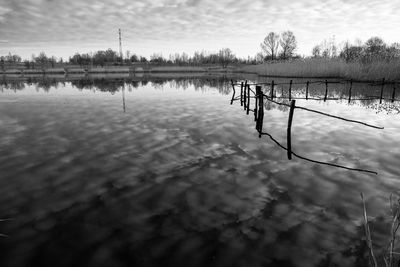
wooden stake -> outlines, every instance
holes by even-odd
[[[259,123],[259,138],[261,138],[262,134],[263,124],[264,112],[263,95],[261,91],[259,102],[260,100],[259,113],[259,119],[258,117]]]
[[[256,89],[255,100],[254,115],[254,121],[258,122],[256,121],[258,121],[257,118],[258,104],[257,91],[257,87]],[[257,126],[256,124],[256,128],[257,130]]]
[[[250,85],[247,85],[247,115],[249,115],[250,107]]]
[[[292,158],[291,141],[291,131],[293,116],[294,111],[295,107],[295,104],[296,100],[292,100],[291,102],[289,114],[288,120],[287,137],[287,155],[289,160],[293,159]]]
[[[262,129],[263,123],[264,110],[263,105],[263,96],[261,88],[261,86],[256,86],[256,89],[258,101],[258,108],[259,106],[258,112],[258,116],[257,121],[256,128],[259,133],[259,137],[261,138]]]
[[[308,95],[309,85],[309,81],[307,81],[306,86],[306,100],[308,100]]]
[[[240,101],[242,107],[243,105],[243,85],[244,85],[242,81],[241,83],[241,92]]]
[[[247,79],[244,86],[244,93],[243,102],[244,110],[248,109],[247,108],[246,105],[247,107],[247,92],[246,94],[247,86]]]
[[[383,97],[383,93],[385,82],[385,78],[383,78],[382,81],[381,91],[380,96],[380,105],[382,102]]]
[[[292,80],[290,80],[289,91],[289,102],[291,99],[291,94],[292,84]]]
[[[349,96],[348,102],[350,105],[351,100],[352,88],[352,80],[350,80]]]
[[[256,96],[255,94],[256,102],[255,114],[256,124],[256,130],[259,131],[259,119],[258,121],[259,117],[257,111],[259,112],[258,106],[259,104],[259,97],[261,89],[261,86],[256,86]]]
[[[324,99],[324,103],[325,101],[326,103],[328,91],[328,82],[326,79],[325,83],[326,87]]]

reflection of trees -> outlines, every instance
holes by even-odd
[[[226,95],[231,93],[231,89],[230,78],[237,79],[237,77],[228,77],[227,75],[195,74],[152,74],[144,73],[142,77],[135,76],[113,77],[95,77],[91,76],[79,77],[60,76],[56,77],[47,76],[29,77],[9,77],[3,76],[0,80],[0,84],[3,89],[20,90],[24,89],[25,83],[29,85],[37,84],[37,89],[42,89],[48,91],[60,84],[64,84],[69,81],[75,87],[80,90],[87,89],[91,90],[96,89],[106,92],[118,92],[124,85],[129,90],[151,84],[151,86],[157,89],[161,89],[166,86],[178,89],[184,89],[193,88],[197,91],[205,91],[217,89],[219,93]],[[391,100],[393,89],[393,85],[385,85],[383,94],[384,100],[381,106],[374,97],[379,97],[381,87],[379,84],[357,83],[352,83],[351,100],[350,105],[358,105],[381,112],[399,113],[400,107],[399,100],[391,104]],[[328,101],[336,101],[344,104],[348,104],[350,82],[348,82],[328,83]],[[287,101],[289,96],[289,79],[275,78],[275,94],[280,101]],[[311,101],[317,101],[314,99],[323,99],[325,92],[325,84],[310,80],[308,95]],[[307,80],[303,79],[301,80],[293,80],[293,84],[291,90],[292,98],[305,98]],[[265,83],[271,83],[272,78],[258,77],[256,82]],[[285,106],[279,106],[272,104],[267,108],[273,109],[275,108],[286,110]],[[267,94],[271,86],[265,85],[263,86]],[[235,86],[239,91],[240,95],[240,86]],[[250,88],[255,89],[253,85]]]
[[[0,80],[0,85],[4,89],[14,90],[15,91],[20,90],[24,90],[26,84],[29,85],[35,85],[37,90],[42,89],[46,92],[48,92],[51,88],[52,87],[57,87],[59,82],[56,78],[52,78],[46,77],[46,78],[42,76],[40,77],[30,77],[26,79],[21,79],[17,78],[9,79],[2,77],[4,78]]]
[[[1,81],[0,85],[2,88],[3,89],[16,91],[25,89],[25,85],[23,81],[17,81],[13,80],[15,81]]]
[[[141,77],[110,78],[108,77],[99,78],[88,76],[76,78],[74,77],[51,77],[45,76],[11,79],[3,78],[0,82],[4,89],[13,89],[22,90],[25,83],[32,85],[36,85],[38,89],[43,89],[47,91],[61,83],[65,85],[65,82],[70,82],[72,86],[80,90],[89,89],[89,90],[96,89],[107,92],[117,92],[124,86],[128,86],[128,88],[137,88],[140,86],[147,86],[150,82],[153,87],[160,89],[167,85],[177,89],[186,89],[192,86],[195,90],[206,91],[212,89],[216,89],[223,94],[229,94],[231,91],[230,79],[225,76],[218,76],[214,75],[206,76],[190,75],[161,77],[146,74]]]
[[[36,83],[36,86],[37,90],[42,89],[46,92],[49,92],[52,87],[57,87],[58,85],[58,81],[55,79],[41,78],[43,79],[39,79]]]
[[[109,92],[113,93],[117,92],[122,88],[126,86],[130,91],[133,88],[138,88],[141,82],[133,80],[129,80],[122,78],[83,78],[85,79],[80,79],[71,81],[72,85],[80,90],[88,89],[90,90],[94,89],[105,92]]]
[[[152,88],[161,89],[165,86],[170,86],[173,88],[185,90],[192,86],[196,91],[198,90],[205,91],[210,89],[217,88],[220,93],[225,94],[229,94],[231,90],[230,81],[225,77],[213,77],[209,78],[195,77],[157,77],[145,76],[140,78],[135,77],[135,79],[127,78],[99,78],[95,79],[86,77],[86,78],[71,81],[72,85],[80,90],[85,89],[97,89],[101,91],[116,92],[125,85],[137,88],[140,86],[147,86],[150,81]]]

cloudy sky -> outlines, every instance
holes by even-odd
[[[400,0],[223,0],[0,0],[0,56],[9,52],[18,54],[26,58],[43,50],[47,54],[65,58],[76,52],[88,52],[110,48],[118,51],[118,28],[122,28],[123,38],[123,50],[142,55],[148,56],[154,52],[161,53],[165,56],[175,52],[186,52],[191,54],[196,50],[216,51],[223,47],[229,47],[239,56],[255,55],[260,49],[260,43],[269,31],[279,32],[287,30],[293,31],[298,41],[298,54],[310,55],[313,45],[334,37],[337,43],[347,40],[354,41],[357,37],[363,41],[372,36],[381,36],[387,43],[400,42]]]

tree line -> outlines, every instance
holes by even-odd
[[[370,63],[376,61],[390,61],[396,59],[400,59],[400,43],[386,44],[381,38],[377,37],[370,37],[367,41],[363,43],[359,40],[352,44],[348,41],[345,42],[341,45],[337,46],[332,40],[328,42],[326,41],[320,44],[315,46],[312,50],[312,57],[317,58],[340,58],[348,62],[353,62]]]
[[[116,65],[127,65],[140,62],[140,63],[182,65],[193,65],[218,64],[225,68],[230,64],[256,64],[256,59],[249,57],[247,59],[239,58],[228,48],[223,48],[216,52],[197,51],[192,55],[185,53],[178,53],[170,54],[166,59],[161,53],[154,53],[148,58],[131,53],[127,51],[125,56],[121,57],[119,53],[109,48],[106,50],[100,50],[93,53],[76,53],[66,61],[61,58],[58,59],[53,56],[48,56],[42,51],[38,56],[32,55],[30,60],[22,60],[20,56],[11,54],[0,57],[0,63],[19,64],[17,63],[25,64],[27,68],[33,67],[37,64],[42,65],[50,65],[53,67],[57,64],[70,64],[84,66],[97,65],[95,66]]]
[[[261,50],[254,57],[240,58],[235,55],[229,48],[223,48],[216,52],[197,51],[190,55],[186,53],[175,53],[165,57],[159,53],[154,53],[148,58],[140,55],[132,54],[128,50],[123,57],[118,53],[110,48],[106,50],[100,50],[93,53],[76,53],[69,57],[67,61],[53,56],[47,56],[43,51],[37,55],[32,55],[31,60],[22,60],[20,56],[10,53],[4,56],[0,56],[0,65],[4,67],[5,64],[23,64],[28,68],[34,68],[36,64],[43,66],[51,65],[53,67],[57,64],[71,64],[83,66],[96,65],[96,66],[115,65],[127,65],[140,62],[140,63],[180,65],[193,65],[218,64],[225,68],[230,64],[260,64],[264,62],[296,59],[302,57],[296,53],[297,47],[297,41],[296,37],[292,31],[285,31],[281,33],[269,32],[260,44]],[[329,59],[338,58],[348,62],[352,62],[356,61],[366,63],[385,60],[388,61],[400,58],[400,43],[386,44],[380,37],[372,37],[365,42],[357,41],[353,44],[347,41],[338,45],[335,43],[334,38],[322,42],[314,46],[311,52],[311,58],[325,58]]]
[[[348,41],[340,44],[336,44],[334,38],[324,41],[314,46],[311,52],[311,58],[326,58],[330,59],[335,58],[343,59],[347,62],[354,62],[369,63],[377,61],[388,61],[396,59],[400,59],[400,43],[386,44],[381,37],[372,37],[363,43],[359,40],[352,44]],[[297,47],[297,43],[295,35],[290,31],[286,31],[280,34],[271,31],[264,39],[260,46],[262,51],[257,54],[258,61],[267,61],[284,60],[298,58],[301,56],[295,54]]]

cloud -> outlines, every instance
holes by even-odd
[[[12,11],[12,9],[5,7],[0,6],[0,23],[3,23],[5,20],[5,16]]]
[[[277,31],[292,30],[298,37],[299,49],[300,53],[309,53],[311,46],[335,35],[338,40],[360,38],[365,39],[369,36],[378,35],[391,42],[395,41],[397,30],[400,26],[400,20],[395,11],[400,9],[400,2],[387,0],[376,1],[312,0],[299,1],[283,0],[278,2],[270,0],[162,0],[158,1],[144,0],[129,1],[125,0],[108,1],[104,0],[69,1],[55,0],[1,0],[5,2],[0,9],[0,36],[15,43],[29,45],[46,42],[55,46],[70,45],[70,50],[78,51],[88,44],[117,48],[118,27],[122,29],[124,46],[139,53],[148,53],[151,49],[155,52],[181,51],[185,48],[193,47],[215,50],[227,45],[242,55],[256,53],[263,38],[269,31]]]

